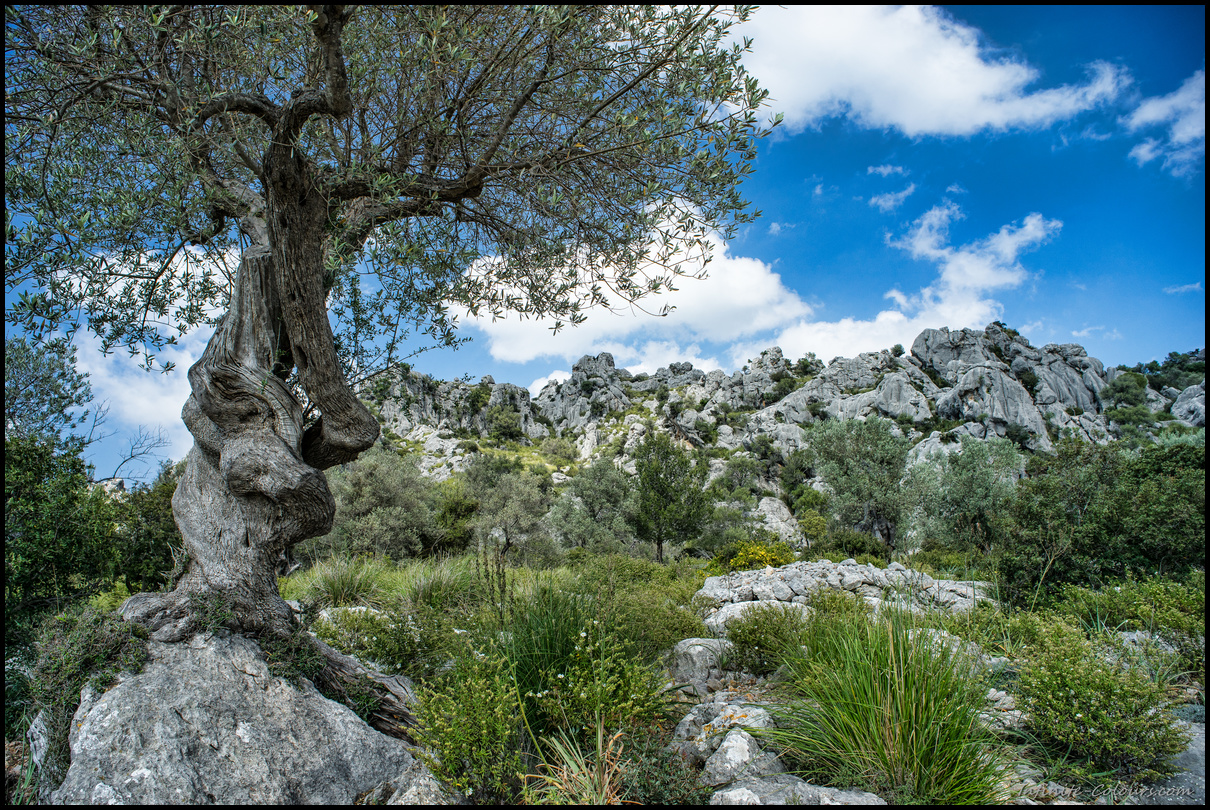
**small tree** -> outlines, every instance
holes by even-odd
[[[183,549],[183,540],[173,518],[171,503],[183,464],[164,463],[152,484],[136,486],[126,497],[120,508],[121,518],[119,535],[117,572],[131,592],[157,590],[172,583],[165,578],[174,568],[173,548]]]
[[[401,457],[398,452],[379,444],[332,478],[337,507],[331,533],[308,544],[311,555],[325,554],[384,555],[396,559],[417,555],[426,547],[432,545],[436,525],[429,508],[430,482],[421,474],[415,459]]]
[[[707,469],[705,464],[694,464],[690,456],[665,433],[652,432],[635,451],[636,477],[635,485],[638,496],[635,524],[638,537],[655,545],[657,561],[664,562],[663,550],[666,543],[690,541],[700,530],[709,515],[709,501],[703,490]]]
[[[907,453],[911,445],[906,438],[894,435],[892,422],[872,415],[867,420],[828,420],[810,427],[807,438],[815,459],[814,465],[834,492],[831,503],[835,515],[840,522],[857,530],[871,534],[881,542],[889,555],[897,548],[899,523],[910,514],[911,496],[901,485]]]
[[[87,469],[78,446],[61,447],[53,438],[21,437],[5,438],[5,646],[27,644],[34,618],[44,611],[58,607],[62,600],[95,593],[112,580],[117,553],[115,531],[117,506],[101,489],[88,487]]]
[[[963,435],[960,452],[939,455],[934,461],[937,484],[924,508],[930,515],[934,530],[945,545],[957,548],[974,547],[985,554],[991,550],[1011,510],[1017,482],[1024,473],[1025,459],[1007,439],[994,438],[984,441]]]
[[[551,513],[551,524],[567,545],[599,551],[617,551],[624,547],[633,537],[632,521],[636,497],[630,478],[615,467],[611,460],[601,459],[582,470],[568,485],[562,497],[555,503]]]

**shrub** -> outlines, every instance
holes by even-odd
[[[729,562],[730,570],[752,570],[769,566],[778,567],[794,562],[795,554],[788,544],[782,541],[776,542],[763,541],[754,538],[740,542],[734,555]]]
[[[909,624],[900,613],[881,621],[812,621],[810,631],[802,636],[803,647],[794,646],[784,659],[797,699],[773,708],[779,728],[752,730],[753,734],[782,747],[795,772],[823,782],[855,782],[913,801],[943,804],[1002,802],[1003,759],[993,738],[978,720],[984,701],[984,687],[969,676],[969,660],[946,645],[912,644]]]
[[[36,708],[45,709],[49,744],[41,775],[44,784],[57,783],[65,774],[68,761],[67,741],[72,717],[78,705],[82,688],[88,683],[99,692],[111,685],[121,671],[139,672],[147,658],[146,631],[141,626],[127,623],[115,614],[103,615],[90,608],[76,609],[47,618],[41,627],[35,644],[37,655],[30,678],[30,695]]]
[[[1172,724],[1164,689],[1137,672],[1107,662],[1103,650],[1099,650],[1078,630],[1057,621],[1043,628],[1037,643],[1028,652],[1029,662],[1017,680],[1021,708],[1028,714],[1031,729],[1039,738],[1078,757],[1088,759],[1096,771],[1113,773],[1117,780],[1150,780],[1173,770],[1168,760],[1185,749],[1185,740]]]
[[[796,643],[806,628],[807,621],[800,609],[777,602],[759,605],[748,610],[728,623],[727,636],[734,646],[728,665],[728,669],[737,669],[757,675],[765,675],[777,669],[785,652]]]
[[[537,712],[530,722],[547,730],[561,726],[583,741],[597,727],[616,729],[665,719],[670,698],[664,687],[665,674],[628,656],[617,636],[607,631],[597,619],[583,625],[574,648],[566,660],[544,669],[541,674],[544,688],[523,696],[532,699]]]
[[[668,750],[671,735],[658,727],[634,728],[624,738],[625,767],[621,775],[620,798],[623,802],[641,805],[707,805],[713,789],[699,784],[699,774],[676,753]]]
[[[481,651],[466,650],[456,660],[452,668],[437,681],[420,689],[416,706],[417,727],[415,734],[417,741],[433,751],[436,757],[423,752],[419,754],[440,780],[478,804],[513,804],[518,796],[522,769],[522,741],[521,706],[508,661],[496,650],[489,647]]]
[[[827,521],[816,509],[805,509],[797,518],[799,526],[809,543],[813,544],[821,541],[826,537]]]

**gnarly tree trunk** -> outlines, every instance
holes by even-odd
[[[278,594],[275,566],[282,552],[303,539],[328,532],[336,509],[322,471],[303,461],[302,409],[282,379],[288,372],[289,343],[283,331],[272,253],[261,246],[247,249],[239,266],[230,309],[189,375],[193,393],[183,409],[183,419],[196,440],[173,499],[173,511],[188,553],[187,570],[171,594],[139,594],[124,605],[124,615],[149,627],[157,640],[178,640],[192,633],[207,618],[199,615],[202,600],[219,600],[231,609],[233,629],[287,636],[293,629],[292,612]]]

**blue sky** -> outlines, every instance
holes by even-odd
[[[1141,362],[1205,345],[1205,7],[979,7],[940,8],[760,8],[739,33],[755,39],[747,65],[772,95],[771,110],[785,113],[785,125],[763,143],[743,193],[764,215],[715,252],[707,281],[686,281],[664,300],[677,310],[665,319],[594,312],[584,325],[552,337],[543,322],[463,320],[470,343],[457,351],[426,352],[414,362],[418,369],[444,379],[487,374],[537,390],[545,379],[565,377],[579,356],[611,350],[620,366],[645,372],[678,360],[731,371],[768,346],[779,345],[791,359],[812,350],[822,359],[905,344],[927,327],[979,327],[999,318],[1037,344],[1077,342],[1108,364]],[[195,333],[182,340],[173,375],[144,374],[126,357],[102,357],[84,340],[79,356],[120,435],[93,450],[98,476],[112,471],[123,433],[138,424],[163,425],[173,443],[167,454],[179,459],[192,444],[178,417],[188,389],[183,374],[209,335]]]

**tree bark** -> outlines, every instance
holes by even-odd
[[[302,461],[303,410],[281,378],[289,372],[289,342],[283,333],[272,252],[260,246],[246,250],[238,269],[231,305],[200,359],[188,371],[193,391],[181,415],[196,440],[173,498],[173,512],[188,554],[186,572],[169,594],[138,594],[123,606],[123,615],[148,627],[158,641],[184,639],[212,619],[217,599],[233,614],[228,624],[239,631],[288,635],[293,629],[292,612],[278,593],[275,567],[281,553],[301,540],[329,531],[336,508],[322,471]]]

